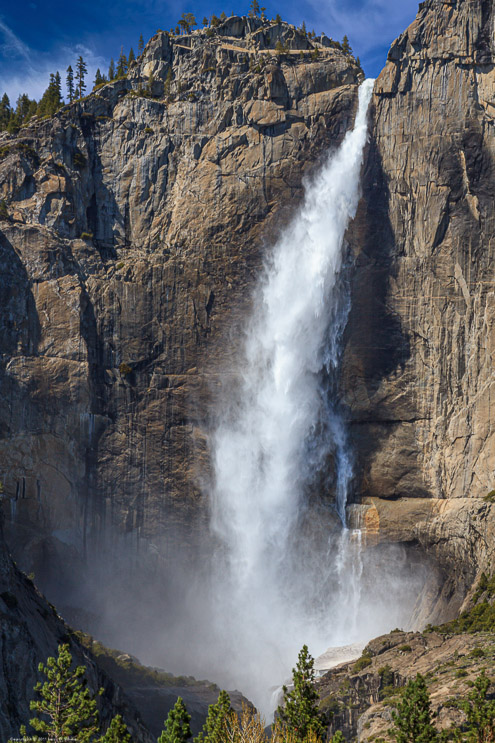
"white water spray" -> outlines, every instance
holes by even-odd
[[[343,421],[337,412],[326,407],[321,381],[322,370],[335,371],[339,357],[340,338],[348,311],[337,290],[345,231],[357,208],[363,151],[367,136],[367,111],[374,81],[368,80],[361,85],[355,125],[336,152],[330,155],[315,179],[306,187],[304,202],[276,245],[261,287],[261,300],[247,330],[244,367],[239,392],[213,438],[216,485],[213,497],[212,527],[225,547],[217,583],[221,588],[215,598],[221,608],[226,637],[231,636],[231,627],[237,627],[236,650],[239,665],[245,671],[253,659],[259,679],[261,658],[272,667],[266,677],[284,673],[304,642],[327,646],[332,636],[333,605],[329,580],[338,576],[337,553],[315,551],[312,537],[301,536],[301,515],[304,510],[304,493],[314,469],[331,450],[336,464],[336,513],[344,526],[348,486],[352,471]],[[331,524],[329,506],[321,518]]]

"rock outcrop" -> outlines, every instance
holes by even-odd
[[[495,398],[495,271],[494,156],[495,148],[494,3],[480,0],[429,0],[421,4],[417,19],[391,47],[385,69],[376,81],[373,103],[373,128],[364,174],[364,197],[350,237],[355,258],[355,271],[352,282],[352,304],[343,369],[343,386],[357,460],[356,496],[373,499],[367,522],[383,537],[418,543],[434,553],[451,581],[446,581],[438,609],[456,611],[476,575],[493,557],[493,506],[482,500],[495,486],[495,429],[492,412]],[[401,499],[415,499],[414,505]]]
[[[390,634],[379,637],[369,643],[360,659],[339,666],[327,673],[317,685],[320,696],[320,707],[328,713],[331,720],[329,730],[331,734],[340,729],[347,739],[363,743],[378,740],[386,742],[395,740],[390,731],[393,726],[392,712],[399,701],[401,688],[419,673],[426,678],[435,726],[439,731],[462,725],[466,718],[456,704],[465,699],[483,668],[491,679],[495,667],[493,633],[444,635],[437,632],[409,633],[398,630]]]
[[[46,661],[49,656],[57,656],[59,644],[68,643],[75,663],[86,666],[88,685],[95,697],[99,689],[103,688],[104,692],[98,699],[100,718],[105,728],[114,715],[121,713],[134,737],[142,743],[151,743],[155,740],[143,725],[135,709],[120,687],[98,667],[94,657],[78,640],[74,634],[58,615],[56,611],[35,588],[31,580],[17,569],[6,549],[0,523],[0,612],[1,632],[0,655],[2,660],[0,668],[0,740],[5,741],[17,736],[21,725],[27,725],[29,720],[33,716],[29,709],[29,701],[34,698],[34,686],[40,679],[38,664]]]
[[[228,372],[240,323],[249,306],[250,294],[261,265],[262,247],[301,196],[301,182],[328,147],[340,143],[354,116],[357,87],[363,75],[355,61],[327,41],[311,42],[292,26],[233,16],[219,26],[176,37],[158,31],[125,78],[102,87],[86,99],[65,107],[50,120],[32,122],[15,137],[0,136],[0,199],[5,199],[10,219],[0,222],[0,388],[4,404],[0,411],[0,477],[11,545],[25,570],[34,570],[40,586],[67,594],[77,566],[98,553],[99,536],[112,551],[112,529],[141,560],[173,554],[180,542],[188,549],[197,522],[205,516],[206,506],[199,477],[208,471],[204,429],[212,409],[211,400],[223,393],[217,371]],[[284,51],[274,52],[279,40]]]

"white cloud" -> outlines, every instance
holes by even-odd
[[[66,69],[70,64],[75,71],[76,60],[81,55],[85,61],[88,69],[86,80],[87,89],[91,90],[97,67],[103,74],[107,71],[108,61],[86,46],[79,44],[72,46],[61,46],[52,54],[38,52],[31,49],[0,19],[0,96],[6,91],[12,104],[14,104],[19,94],[26,93],[32,98],[39,99],[48,85],[50,73],[60,72],[63,84],[63,90],[65,94],[65,85]]]
[[[310,24],[316,24],[333,38],[341,40],[344,35],[348,36],[356,53],[364,56],[376,49],[391,44],[394,39],[403,32],[414,19],[418,10],[418,0],[364,0],[359,7],[352,7],[341,0],[307,0],[315,13]]]

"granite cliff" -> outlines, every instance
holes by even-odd
[[[182,546],[189,550],[207,510],[200,477],[207,476],[206,424],[222,386],[217,371],[228,377],[238,333],[261,262],[264,244],[300,198],[302,179],[328,147],[338,145],[353,119],[358,82],[364,77],[355,61],[324,36],[313,42],[289,24],[233,17],[218,26],[175,38],[158,31],[125,78],[104,86],[84,100],[65,107],[49,120],[33,121],[14,138],[4,134],[0,141],[0,197],[5,200],[9,217],[1,222],[0,388],[5,402],[1,411],[0,468],[10,543],[23,567],[32,572],[49,595],[67,595],[79,566],[116,540],[124,540],[128,555],[140,550],[140,561],[166,558]]]
[[[59,111],[52,119],[32,122],[15,137],[0,137],[0,194],[9,216],[0,223],[0,388],[5,402],[0,412],[0,468],[10,543],[20,561],[51,595],[68,595],[80,570],[117,541],[125,544],[130,563],[153,564],[195,544],[208,511],[200,479],[208,476],[207,425],[234,363],[237,342],[266,246],[300,198],[302,178],[314,168],[323,152],[340,142],[353,118],[361,72],[355,62],[324,37],[312,42],[291,26],[232,17],[218,27],[175,38],[159,31],[126,77]],[[493,26],[495,10],[492,0],[427,0],[410,28],[395,42],[375,87],[360,209],[349,231],[352,307],[346,332],[341,384],[356,460],[353,517],[364,529],[368,547],[395,541],[428,556],[437,567],[421,599],[417,622],[452,617],[465,600],[478,572],[489,569],[493,554],[493,505],[486,497],[493,488],[495,446],[490,407],[494,392],[493,189]]]
[[[354,512],[367,523],[370,540],[389,539],[418,544],[436,558],[441,570],[441,592],[430,607],[439,616],[456,613],[479,569],[489,570],[493,557],[493,507],[486,497],[494,488],[495,432],[493,421],[495,337],[493,243],[495,231],[493,200],[495,135],[494,130],[494,2],[429,0],[421,4],[416,20],[391,46],[386,66],[375,83],[372,136],[364,173],[364,195],[351,238],[355,260],[352,309],[348,329],[342,381],[357,459],[356,493],[364,504]]]

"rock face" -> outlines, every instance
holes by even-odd
[[[0,198],[5,199],[11,219],[0,222],[0,389],[5,403],[0,412],[0,469],[9,536],[23,567],[35,571],[41,586],[67,595],[78,566],[123,542],[132,562],[141,564],[189,550],[208,511],[201,477],[208,477],[206,429],[233,365],[240,331],[265,248],[300,198],[302,180],[329,146],[340,143],[354,116],[360,69],[325,37],[316,45],[291,26],[232,17],[218,27],[175,38],[159,31],[124,79],[105,86],[46,121],[33,122],[14,138],[0,137]],[[394,541],[418,546],[436,560],[440,573],[428,587],[417,621],[448,619],[463,602],[476,574],[492,562],[493,504],[482,499],[494,488],[495,437],[490,408],[495,393],[494,218],[494,2],[486,0],[427,0],[410,28],[395,42],[375,87],[370,141],[363,176],[363,199],[348,237],[354,264],[351,280],[352,304],[346,335],[341,385],[356,461],[353,518],[366,527],[366,542]],[[274,53],[279,40],[285,51]]]
[[[262,246],[300,197],[302,179],[328,147],[341,141],[353,118],[361,72],[352,57],[325,43],[311,42],[292,26],[232,17],[219,27],[175,38],[159,31],[123,80],[104,86],[85,100],[64,108],[52,120],[33,122],[15,137],[0,137],[0,198],[5,199],[11,219],[0,222],[0,388],[4,404],[0,412],[0,475],[11,542],[17,556],[46,590],[71,584],[75,566],[93,552],[101,534],[109,545],[112,527],[134,551],[138,543],[167,556],[172,533],[184,540],[206,512],[199,475],[208,471],[204,431],[212,398],[222,393],[216,370],[228,371],[237,328],[249,304],[251,290],[260,267]],[[280,39],[286,51],[275,55],[274,46]]]
[[[478,569],[490,559],[493,530],[492,507],[480,500],[494,488],[495,453],[494,400],[495,320],[494,215],[495,91],[493,26],[495,13],[494,2],[429,0],[421,4],[417,19],[391,47],[386,66],[376,82],[373,103],[373,128],[364,175],[364,197],[350,237],[356,264],[352,287],[352,305],[344,363],[343,385],[357,461],[356,494],[372,498],[376,508],[367,515],[375,533],[379,526],[378,512],[387,510],[396,538],[418,542],[434,552],[449,574],[455,561],[457,576],[445,589],[442,603],[457,608]],[[382,538],[393,537],[390,529],[384,528]],[[414,514],[401,523],[401,517],[408,510]],[[380,506],[380,499],[392,499],[394,503]],[[399,499],[413,499],[417,502],[409,506]]]
[[[389,741],[396,740],[390,731],[393,726],[392,713],[400,699],[399,690],[419,673],[426,678],[435,727],[440,731],[460,726],[466,718],[455,703],[466,699],[472,686],[482,669],[491,677],[495,666],[493,633],[464,634],[445,636],[436,632],[420,633],[407,633],[397,630],[390,634],[379,637],[370,642],[358,661],[342,664],[326,674],[317,685],[322,709],[333,714],[329,729],[330,735],[340,729],[348,739],[363,743],[374,740]]]

